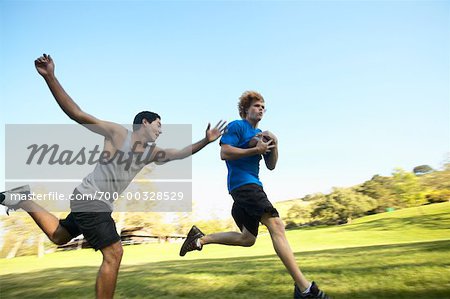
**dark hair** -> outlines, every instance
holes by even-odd
[[[161,117],[156,113],[148,111],[141,111],[143,112],[139,112],[135,117],[133,123],[133,131],[138,131],[141,126],[143,122],[143,119],[145,119],[150,123],[151,123],[157,119],[160,119],[161,121]]]

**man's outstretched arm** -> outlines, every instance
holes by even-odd
[[[118,133],[122,133],[126,131],[123,127],[117,124],[100,120],[89,114],[81,110],[80,108],[65,91],[55,76],[54,72],[55,66],[53,61],[50,55],[45,54],[44,55],[35,60],[35,66],[38,72],[44,79],[58,104],[64,112],[70,118],[86,127],[90,130],[111,139]]]
[[[160,164],[174,160],[178,160],[183,159],[192,155],[196,153],[202,149],[207,145],[212,142],[216,140],[222,135],[225,128],[226,121],[219,121],[214,128],[211,129],[211,125],[209,123],[205,133],[205,137],[199,141],[193,144],[189,145],[182,149],[159,149],[159,151],[163,151],[164,155],[160,161],[154,161],[158,164]]]

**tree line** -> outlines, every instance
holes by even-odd
[[[328,194],[319,193],[306,196],[294,202],[288,210],[285,220],[288,228],[297,226],[322,225],[331,225],[347,223],[358,217],[404,208],[436,203],[450,200],[450,163],[445,163],[441,170],[435,170],[426,164],[415,167],[411,172],[398,168],[394,170],[390,176],[374,175],[371,179],[352,187],[346,188],[335,188]]]

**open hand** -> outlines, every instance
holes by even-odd
[[[276,145],[273,144],[273,139],[268,140],[267,142],[262,139],[261,139],[257,142],[256,146],[258,153],[264,155],[269,154],[271,151]]]
[[[218,139],[223,133],[226,127],[226,121],[224,121],[220,120],[215,126],[212,130],[211,128],[211,124],[209,122],[206,131],[206,138],[209,143],[214,141]]]

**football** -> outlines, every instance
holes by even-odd
[[[252,148],[256,146],[262,135],[263,142],[267,142],[272,139],[268,134],[267,131],[265,131],[261,133],[256,135],[250,140],[248,144],[248,148]]]

